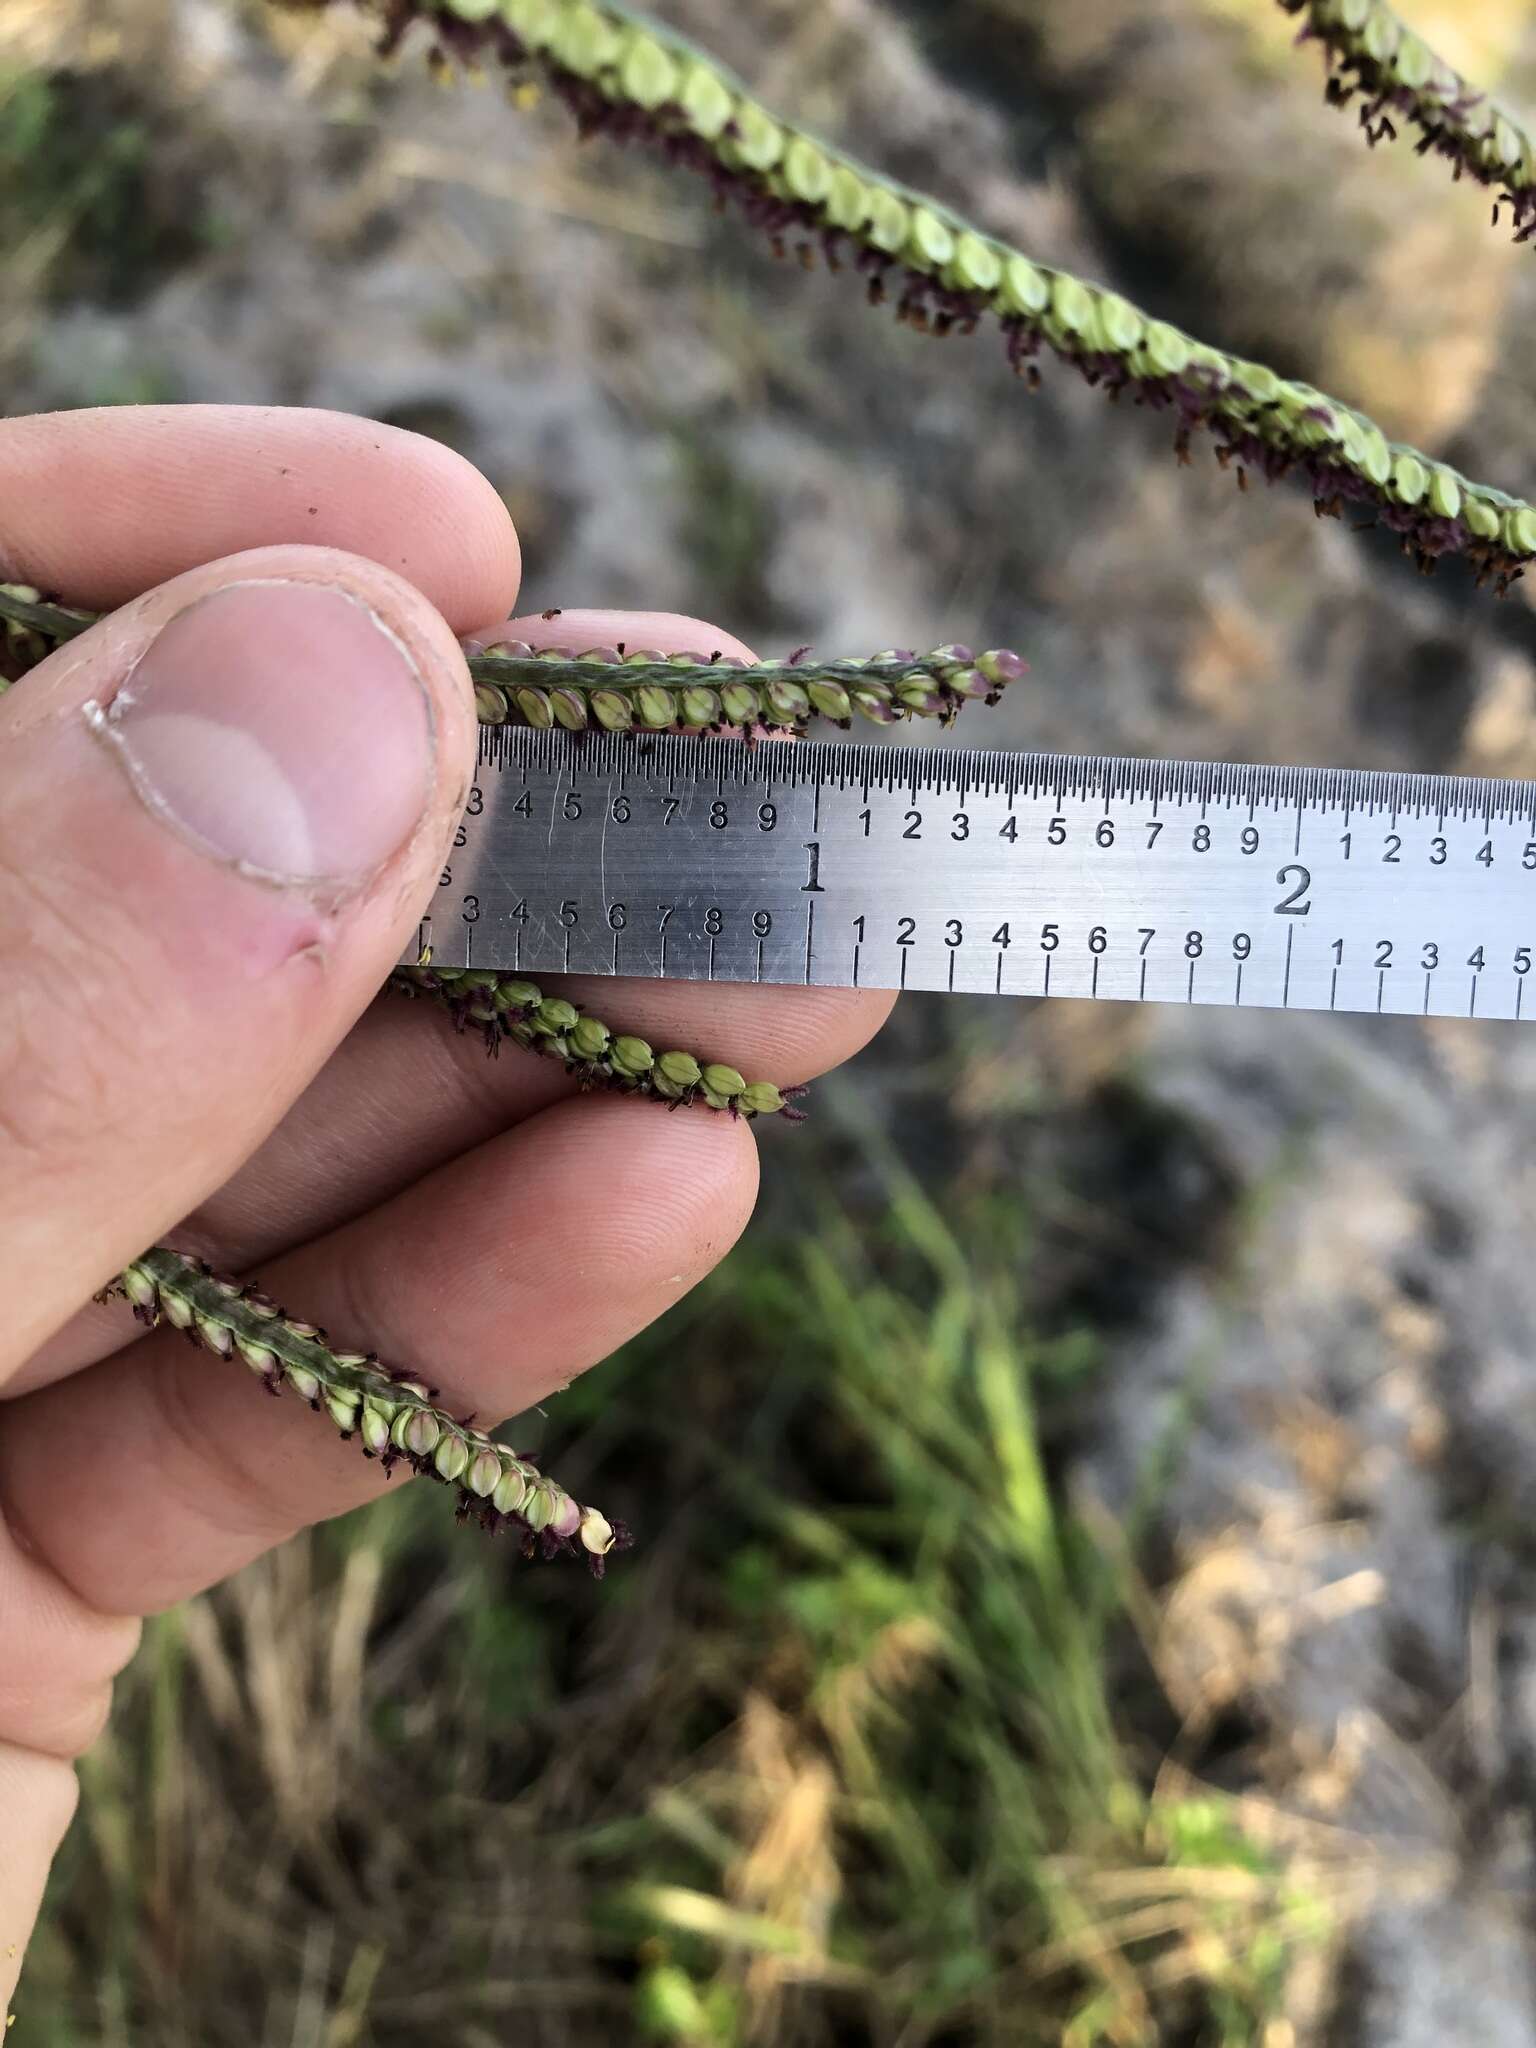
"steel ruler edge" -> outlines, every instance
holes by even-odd
[[[531,975],[557,973],[1510,1019],[1536,1015],[1536,783],[1383,771],[1270,767],[893,745],[549,732],[482,727],[475,785],[435,898],[404,958]]]

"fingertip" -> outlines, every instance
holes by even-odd
[[[413,548],[425,551],[422,578],[413,575],[408,552],[395,567],[431,597],[457,633],[468,634],[476,618],[514,606],[523,580],[520,540],[505,500],[486,476],[458,452],[400,429],[389,429],[412,443],[411,458],[433,476],[435,487],[426,503],[413,507]],[[428,524],[416,538],[416,513],[424,514]]]
[[[0,565],[7,574],[83,604],[107,610],[196,566],[255,547],[298,543],[337,548],[391,569],[419,589],[459,633],[515,604],[521,576],[520,548],[508,508],[490,481],[456,451],[408,430],[321,408],[197,404],[85,409],[0,420]]]
[[[587,1094],[551,1105],[481,1151],[472,1166],[451,1167],[458,1224],[440,1239],[444,1267],[461,1268],[465,1261],[464,1237],[497,1212],[497,1183],[504,1158],[538,1159],[540,1184],[555,1191],[547,1220],[521,1205],[525,1228],[555,1258],[562,1230],[575,1224],[578,1207],[591,1218],[580,1234],[584,1280],[597,1304],[597,1321],[607,1326],[616,1300],[633,1290],[647,1299],[646,1321],[697,1282],[733,1247],[751,1217],[759,1190],[759,1147],[748,1119],[695,1106],[670,1110],[653,1101],[607,1092]],[[550,1270],[536,1257],[532,1270]]]
[[[668,611],[629,611],[600,608],[551,608],[543,612],[494,619],[472,631],[471,637],[484,642],[502,638],[522,640],[535,647],[572,647],[576,649],[621,645],[632,649],[650,647],[665,654],[693,654],[706,661],[718,654],[755,662],[758,655],[736,636],[704,620]]]
[[[855,1056],[881,1031],[897,1002],[897,991],[823,988],[809,990],[796,988],[779,991],[780,1005],[776,1018],[778,1043],[774,1054],[775,1078],[787,1085],[811,1081]]]

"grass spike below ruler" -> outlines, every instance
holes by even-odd
[[[102,1293],[127,1299],[137,1317],[151,1327],[163,1322],[215,1357],[241,1361],[273,1395],[290,1389],[330,1419],[344,1440],[357,1440],[365,1456],[378,1459],[386,1473],[398,1464],[456,1489],[461,1518],[473,1514],[488,1528],[517,1530],[527,1554],[584,1553],[599,1574],[605,1556],[630,1542],[628,1530],[576,1501],[529,1458],[517,1455],[437,1404],[433,1390],[418,1379],[385,1367],[375,1355],[338,1350],[319,1327],[288,1315],[258,1289],[219,1274],[199,1258],[160,1245],[133,1261]]]

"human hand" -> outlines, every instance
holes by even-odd
[[[380,1492],[382,1475],[292,1401],[264,1401],[249,1378],[88,1298],[136,1253],[163,1236],[253,1278],[295,1310],[443,1386],[448,1404],[486,1416],[519,1412],[610,1351],[696,1283],[739,1235],[755,1199],[756,1150],[748,1125],[700,1110],[673,1117],[627,1097],[581,1095],[554,1063],[509,1055],[493,1063],[424,1005],[371,1001],[428,904],[471,779],[475,714],[456,634],[496,624],[520,638],[746,652],[729,636],[678,616],[575,613],[502,625],[518,589],[518,546],[500,499],[472,468],[432,442],[337,414],[230,407],[150,407],[0,421],[0,574],[94,608],[121,607],[0,699],[0,1380],[0,2015],[76,1792],[72,1762],[97,1736],[143,1617],[203,1589],[305,1526]],[[697,1045],[783,1084],[807,1078],[857,1050],[885,1017],[887,997],[836,992],[607,983],[602,1013],[658,1042]]]

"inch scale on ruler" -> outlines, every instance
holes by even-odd
[[[794,746],[666,736],[546,733],[508,727],[482,729],[477,779],[449,866],[417,938],[437,965],[685,979],[1506,1019],[1536,1016],[1536,784],[1433,776],[803,742]]]

